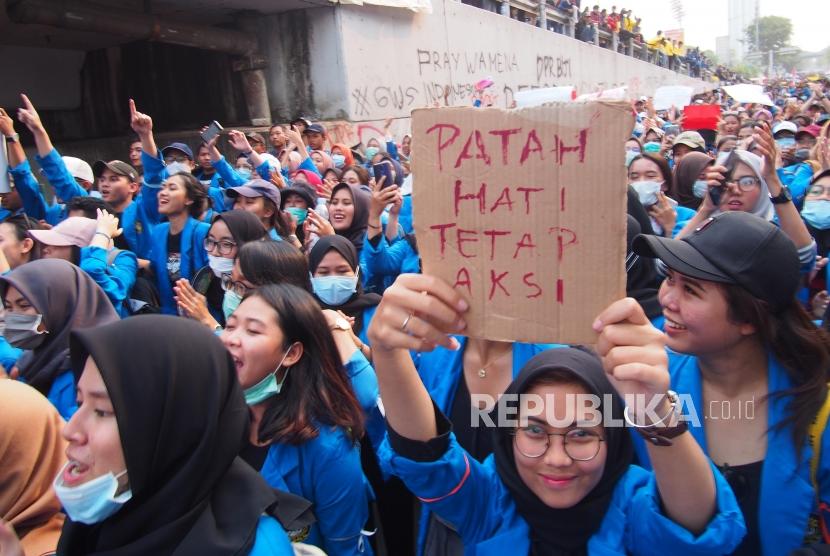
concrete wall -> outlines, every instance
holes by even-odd
[[[630,95],[652,94],[658,86],[672,84],[688,84],[702,92],[705,83],[642,61],[451,0],[433,0],[433,14],[425,15],[379,7],[337,5],[342,41],[342,50],[346,71],[346,92],[348,100],[348,119],[354,122],[376,121],[391,117],[407,119],[412,109],[436,105],[468,105],[472,103],[475,83],[486,77],[492,77],[496,84],[486,91],[495,106],[509,107],[516,92],[526,89],[562,85],[574,85],[580,94],[627,85]]]

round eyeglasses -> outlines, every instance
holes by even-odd
[[[760,181],[756,177],[752,176],[745,176],[735,179],[729,179],[725,182],[728,184],[736,184],[739,189],[744,192],[748,192],[752,190],[755,186],[759,185]]]
[[[207,252],[213,252],[215,248],[219,255],[225,257],[229,257],[233,253],[233,249],[238,245],[234,242],[225,240],[216,241],[208,237],[204,239],[203,246]]]
[[[601,443],[604,439],[598,434],[584,429],[572,429],[565,433],[548,433],[541,427],[537,425],[531,425],[524,427],[520,427],[512,432],[514,437],[517,450],[527,458],[540,458],[548,451],[551,436],[563,436],[563,449],[570,459],[577,461],[588,461],[594,459],[600,450]]]
[[[224,274],[221,278],[221,286],[224,291],[232,291],[240,297],[244,297],[255,288],[250,287],[241,282],[233,281],[230,275]]]

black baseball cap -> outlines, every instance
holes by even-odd
[[[679,240],[641,234],[635,238],[632,246],[635,253],[642,256],[659,259],[671,269],[693,278],[727,284],[737,284],[754,296],[767,302],[774,312],[779,312],[791,304],[800,285],[800,264],[797,250],[794,244],[779,228],[763,219],[749,213],[736,211],[722,213],[706,220],[690,235]]]
[[[173,150],[177,150],[185,154],[190,160],[194,160],[192,149],[186,144],[181,142],[175,142],[165,147],[161,151],[163,157],[166,157],[169,151]]]
[[[297,195],[305,201],[309,208],[314,208],[315,206],[316,193],[312,187],[304,183],[295,183],[288,187],[284,188],[281,192],[281,198],[282,202],[280,208],[284,208],[285,201],[289,195]]]

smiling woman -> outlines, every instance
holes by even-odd
[[[468,307],[450,285],[432,276],[403,275],[387,290],[370,327],[374,362],[386,411],[388,438],[379,451],[385,470],[401,478],[420,501],[458,532],[468,554],[582,554],[591,553],[660,554],[654,542],[685,554],[729,553],[745,532],[731,489],[713,470],[697,444],[673,416],[666,391],[669,379],[663,342],[634,299],[616,301],[598,316],[593,328],[600,334],[596,346],[603,359],[582,348],[549,349],[530,359],[498,399],[493,433],[495,453],[481,462],[459,445],[448,420],[433,401],[413,364],[408,350],[460,349],[460,342],[450,334],[465,329],[464,315]],[[658,418],[639,417],[660,437],[647,448],[656,465],[653,475],[632,464],[632,441],[626,429],[615,425],[624,415],[620,393],[647,401],[658,395]],[[630,338],[635,345],[617,346],[620,338]],[[472,426],[489,426],[485,420]]]
[[[830,434],[819,435],[811,424],[828,401],[827,385],[830,366],[830,337],[813,323],[795,296],[801,282],[798,254],[793,242],[773,224],[743,211],[730,211],[710,218],[681,241],[642,235],[634,241],[634,251],[642,256],[658,258],[669,268],[668,277],[660,289],[659,297],[665,319],[666,345],[671,349],[669,361],[672,389],[690,394],[691,405],[698,414],[713,406],[753,407],[753,413],[729,412],[729,416],[704,414],[690,431],[734,488],[747,525],[748,535],[734,554],[786,554],[807,542],[828,541],[820,532],[826,528],[817,506],[830,499],[827,487],[830,468],[826,458],[809,460],[803,454],[830,450]],[[649,457],[638,444],[640,459],[647,466]]]

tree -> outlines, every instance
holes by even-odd
[[[710,50],[705,50],[701,53],[709,60],[711,64],[718,65],[720,62],[717,56],[714,51]]]
[[[792,23],[789,18],[777,16],[765,16],[755,20],[745,29],[746,43],[750,52],[755,55],[752,61],[762,66],[766,66],[770,50],[773,52],[775,66],[791,71],[798,63],[801,54],[800,50],[791,46],[790,41],[792,33]]]

